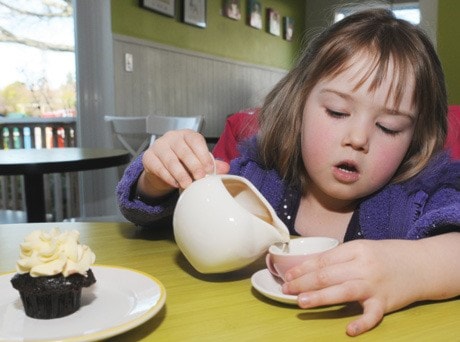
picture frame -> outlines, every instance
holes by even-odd
[[[175,12],[175,0],[140,0],[140,6],[146,9],[171,17],[175,17],[176,13]]]
[[[240,20],[241,18],[240,0],[223,0],[223,15],[228,18],[235,20]]]
[[[285,16],[283,19],[284,28],[283,33],[283,38],[287,41],[292,41],[292,40],[294,33],[294,19],[291,17]]]
[[[271,34],[276,36],[280,36],[281,28],[281,18],[278,12],[272,8],[267,8],[267,12],[268,32]]]
[[[203,28],[205,28],[207,24],[206,21],[206,0],[183,0],[183,21],[184,23]]]
[[[249,0],[248,3],[247,14],[248,12],[248,25],[254,28],[258,29],[262,29],[262,6],[259,0]]]

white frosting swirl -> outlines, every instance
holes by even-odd
[[[16,267],[17,272],[21,274],[28,273],[33,277],[44,276],[51,276],[61,273],[66,277],[72,274],[79,273],[86,276],[89,268],[95,261],[95,255],[88,246],[79,244],[79,238],[80,234],[77,230],[68,231],[61,233],[58,228],[53,228],[50,232],[46,232],[38,230],[31,232],[20,245],[20,258],[17,262]]]

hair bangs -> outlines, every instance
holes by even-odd
[[[325,67],[321,70],[323,78],[330,79],[334,78],[351,67],[353,58],[361,53],[367,55],[371,61],[364,75],[358,80],[353,89],[356,90],[359,88],[372,77],[368,90],[373,91],[377,90],[388,76],[393,79],[387,95],[387,103],[392,99],[394,100],[390,105],[394,108],[398,108],[406,95],[406,86],[409,81],[413,81],[415,71],[413,66],[414,62],[411,57],[400,52],[405,50],[392,40],[385,42],[369,35],[366,39],[352,39],[332,47],[333,51],[329,50],[324,52],[325,57],[323,60]],[[416,105],[414,93],[410,95],[412,104]]]
[[[372,63],[370,64],[369,69],[361,80],[356,85],[354,89],[355,90],[362,86],[371,76],[373,77],[369,86],[369,91],[376,91],[381,85],[385,79],[389,77],[393,80],[391,83],[386,96],[386,104],[395,109],[399,108],[404,97],[408,96],[406,90],[408,83],[414,82],[414,70],[412,66],[412,63],[409,58],[397,52],[398,50],[395,45],[391,50],[386,51],[382,49],[380,54],[376,54]],[[415,89],[412,89],[413,93],[410,94],[411,100],[411,104],[416,108],[417,106],[415,102]]]

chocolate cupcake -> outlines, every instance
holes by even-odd
[[[79,309],[81,304],[81,292],[83,287],[88,287],[96,282],[94,275],[89,267],[94,263],[95,258],[94,254],[87,246],[78,244],[79,234],[76,230],[62,233],[57,228],[48,233],[36,230],[27,236],[21,246],[20,258],[17,263],[17,272],[11,280],[13,287],[18,290],[27,316],[42,319],[49,319],[63,317],[73,313]]]

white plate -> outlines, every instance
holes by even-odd
[[[253,274],[251,278],[251,282],[254,288],[259,292],[265,296],[271,299],[282,303],[289,304],[297,304],[297,295],[287,295],[282,292],[282,281],[271,274],[268,269],[263,269]]]
[[[164,286],[155,278],[145,273],[125,268],[104,266],[93,266],[92,269],[96,279],[96,283],[90,287],[82,289],[81,307],[77,312],[65,317],[47,320],[30,318],[26,316],[19,296],[19,292],[13,288],[10,281],[14,273],[5,274],[0,276],[0,341],[37,341],[41,340],[52,341],[92,341],[110,337],[127,331],[143,323],[156,314],[164,305],[166,298],[166,292]]]

